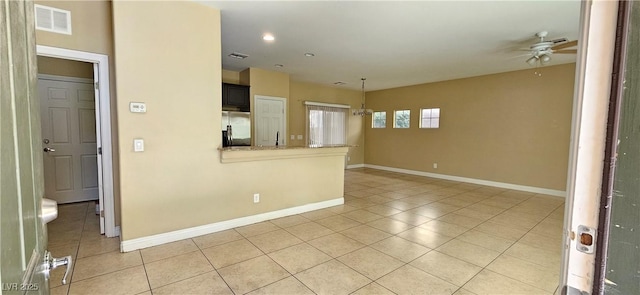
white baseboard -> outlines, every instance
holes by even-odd
[[[307,212],[344,204],[344,198],[340,197],[331,200],[303,205],[270,212],[214,223],[185,229],[154,235],[129,240],[121,241],[120,246],[121,252],[127,252],[190,238],[234,228],[273,219]]]
[[[477,179],[455,176],[412,170],[390,167],[367,164],[363,164],[367,168],[371,168],[375,169],[421,176],[429,177],[447,180],[457,181],[482,185],[503,188],[522,191],[561,197],[566,197],[566,192],[564,191],[528,186],[506,183]]]
[[[354,164],[352,165],[347,165],[346,168],[347,169],[364,168],[365,166],[365,164]]]

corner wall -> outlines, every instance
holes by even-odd
[[[512,184],[564,191],[566,184],[572,110],[575,64],[542,67],[542,77],[535,76],[533,69],[377,91],[367,92],[366,107],[387,112],[387,127],[383,129],[372,129],[370,115],[365,122],[365,163],[374,165]],[[418,129],[420,108],[441,108],[440,129]],[[393,129],[393,110],[411,109],[410,129]],[[438,163],[438,168],[433,168],[433,163]]]
[[[220,152],[222,141],[219,131],[221,120],[221,58],[220,11],[198,3],[186,1],[161,1],[141,2],[115,1],[113,5],[119,119],[121,160],[122,230],[121,245],[133,243],[152,237],[170,235],[163,242],[175,240],[175,232],[269,212],[343,198],[343,177],[344,162],[342,156],[252,161],[233,163],[221,163]],[[129,113],[128,105],[130,101],[146,102],[147,113]],[[145,152],[133,152],[133,139],[144,138]],[[260,193],[260,203],[253,203],[253,193]],[[281,95],[278,93],[263,93],[267,95]],[[288,78],[285,89],[288,94]]]

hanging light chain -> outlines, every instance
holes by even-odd
[[[363,77],[361,78],[362,82],[362,107],[361,107],[364,111],[365,107],[365,82],[366,78]]]

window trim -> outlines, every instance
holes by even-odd
[[[327,103],[311,101],[305,101],[304,104],[306,105],[319,106],[324,107],[328,107],[341,108],[350,109],[351,107],[350,105],[336,104]]]

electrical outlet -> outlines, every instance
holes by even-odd
[[[436,169],[438,168],[438,164],[437,163],[433,163],[433,168]]]
[[[304,139],[303,138],[303,135],[297,135],[297,139],[300,140]]]
[[[260,201],[260,195],[259,193],[255,193],[253,196],[253,202],[255,203],[259,203]]]
[[[350,156],[347,156],[347,161],[350,161]]]
[[[293,140],[295,140],[295,135],[290,135],[290,139]]]

